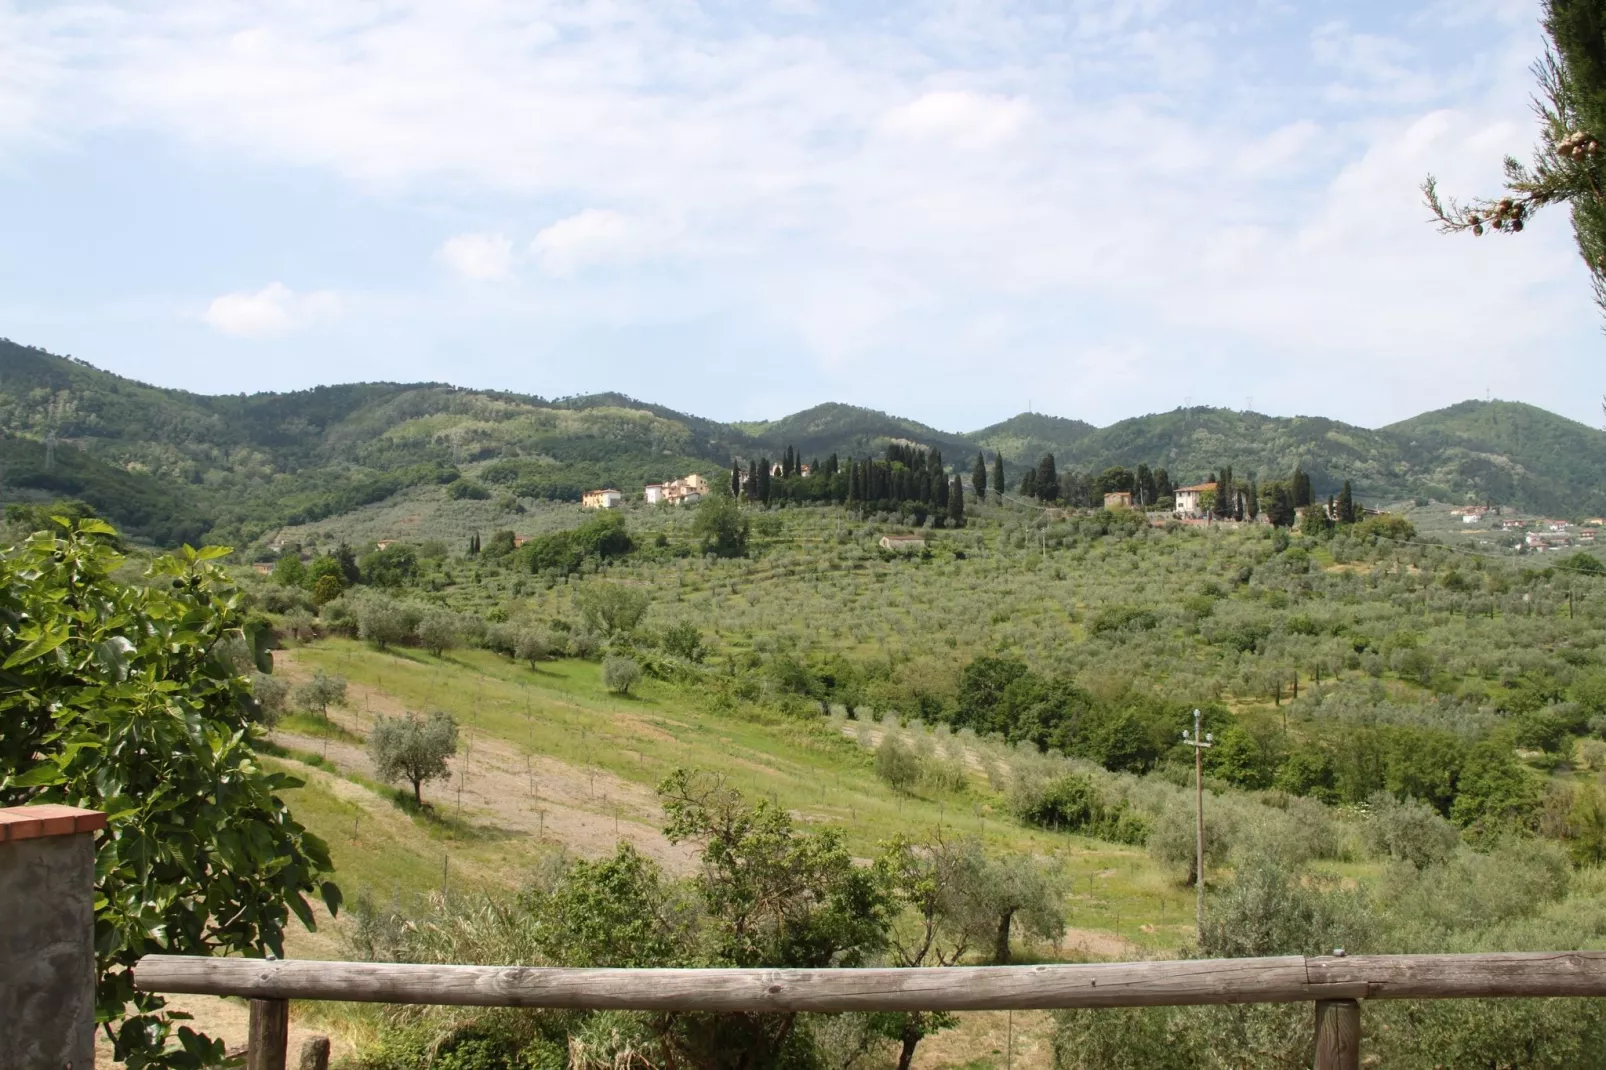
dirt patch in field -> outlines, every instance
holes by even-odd
[[[538,837],[590,858],[611,855],[622,839],[673,872],[681,875],[695,869],[695,850],[690,844],[672,845],[662,836],[663,812],[652,789],[602,770],[582,768],[544,755],[532,755],[503,739],[464,728],[461,753],[450,761],[451,779],[425,785],[425,797],[447,814],[460,814],[472,824]],[[324,739],[278,730],[272,736],[280,745],[322,756],[342,772],[376,780],[373,764],[363,745],[337,739]],[[331,722],[352,735],[365,736],[376,715],[399,716],[406,708],[395,697],[376,688],[349,685],[350,708],[329,710]],[[307,676],[281,651],[282,665],[291,681]],[[631,727],[645,735],[662,732],[637,718]],[[369,794],[365,788],[347,783],[350,790]]]

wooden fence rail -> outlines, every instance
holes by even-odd
[[[1086,964],[898,969],[600,969],[402,964],[148,956],[136,965],[133,982],[140,991],[250,997],[254,1040],[259,1016],[271,1032],[252,1047],[279,1048],[251,1058],[250,1070],[283,1070],[284,1001],[295,999],[450,1005],[658,1011],[797,1012],[1060,1009],[1287,1002],[1314,1002],[1317,1070],[1347,1070],[1358,1065],[1361,1000],[1517,997],[1606,996],[1606,952],[1573,951],[1455,955],[1306,956]]]

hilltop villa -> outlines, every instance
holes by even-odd
[[[1214,482],[1175,488],[1175,512],[1187,516],[1200,516],[1203,512],[1201,501],[1205,493],[1214,496],[1218,485]]]
[[[609,509],[617,507],[622,503],[623,495],[619,490],[608,488],[588,491],[583,494],[582,503],[583,508],[592,509]]]

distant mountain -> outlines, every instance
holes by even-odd
[[[1033,464],[1045,453],[1053,453],[1057,457],[1070,455],[1078,443],[1098,430],[1095,426],[1083,421],[1035,413],[1024,413],[964,436],[973,443],[993,453],[1002,453],[1007,462],[1024,465]]]
[[[1568,514],[1579,512],[1600,513],[1606,510],[1606,436],[1599,430],[1524,403],[1468,401],[1384,427],[1378,432],[1394,440],[1425,488],[1431,488],[1439,498],[1452,497],[1458,488],[1468,488],[1472,497],[1500,502],[1518,502],[1540,511]]]
[[[808,457],[882,455],[891,441],[939,449],[953,470],[967,473],[976,452],[1002,453],[1011,478],[1050,451],[1062,470],[1100,471],[1112,465],[1166,467],[1174,481],[1191,483],[1228,464],[1242,475],[1279,479],[1300,463],[1323,495],[1350,479],[1359,498],[1372,503],[1422,495],[1455,502],[1487,501],[1572,516],[1606,512],[1606,433],[1531,406],[1505,402],[1467,402],[1373,431],[1320,417],[1282,417],[1195,407],[1127,419],[1104,427],[1030,412],[969,434],[955,434],[876,410],[829,403],[769,422],[722,423],[614,393],[558,400],[430,383],[350,383],[288,393],[208,396],[144,385],[69,359],[0,339],[0,499],[80,496],[137,536],[165,544],[207,538],[244,545],[282,526],[324,519],[422,484],[471,480],[475,496],[577,499],[582,490],[610,484],[634,494],[642,485],[698,471],[717,478],[735,459],[778,458],[788,445]]]
[[[889,442],[911,443],[941,451],[947,463],[959,462],[974,447],[965,437],[935,429],[915,421],[864,408],[838,403],[826,403],[774,421],[737,424],[754,442],[774,453],[791,444],[805,457],[824,456],[834,452],[842,456],[881,455]]]

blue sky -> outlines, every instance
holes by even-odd
[[[1519,237],[1442,237],[1427,223],[1417,186],[1431,170],[1453,194],[1493,191],[1504,153],[1526,154],[1537,132],[1527,105],[1541,39],[1533,2],[1383,3],[1121,0],[919,3],[416,0],[263,3],[0,0],[0,334],[159,384],[213,392],[289,389],[345,380],[434,380],[553,396],[613,389],[719,419],[766,419],[830,399],[868,405],[955,430],[975,429],[1030,407],[1099,424],[1188,402],[1322,415],[1374,426],[1490,391],[1598,424],[1604,342],[1565,214],[1552,212]]]

